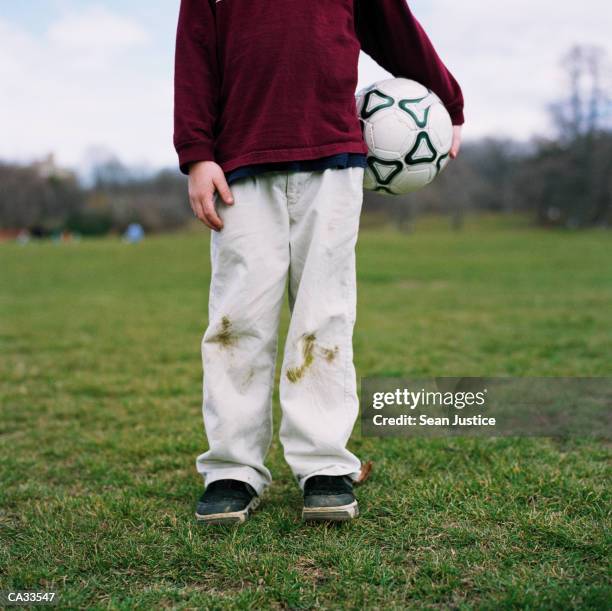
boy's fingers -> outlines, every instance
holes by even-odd
[[[453,126],[453,138],[450,152],[450,156],[452,159],[456,159],[459,153],[461,145],[461,126]]]
[[[210,228],[210,229],[214,229],[206,217],[203,202],[204,201],[196,197],[190,198],[191,206],[195,216],[204,224]]]
[[[458,154],[459,146],[456,140],[454,139],[452,143],[450,151],[450,155],[451,159],[455,159],[456,158]]]
[[[218,231],[223,228],[223,223],[216,211],[212,194],[208,194],[202,203],[203,207],[203,213],[211,228]]]
[[[199,220],[203,220],[203,210],[197,197],[190,197],[190,203],[192,210],[194,214]]]
[[[223,202],[227,205],[233,205],[234,201],[233,197],[224,175],[220,174],[221,175],[214,179],[214,184]]]
[[[450,155],[452,159],[456,159],[459,153],[460,147],[460,143],[458,142],[454,142],[451,148]]]

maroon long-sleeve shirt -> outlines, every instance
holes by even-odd
[[[454,124],[463,124],[463,99],[460,87],[438,56],[429,39],[404,0],[182,0],[177,33],[175,76],[175,143],[181,168],[186,173],[191,162],[214,160],[227,172],[242,166],[263,163],[315,159],[340,153],[367,153],[357,118],[354,95],[357,84],[359,50],[363,50],[393,75],[415,79],[434,91],[446,105]]]

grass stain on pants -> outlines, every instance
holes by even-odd
[[[309,172],[273,172],[243,179],[233,184],[234,206],[217,205],[225,226],[221,232],[213,233],[211,243],[212,273],[209,303],[209,324],[202,341],[204,376],[203,414],[209,449],[197,458],[197,468],[207,485],[219,479],[236,479],[250,483],[260,494],[272,479],[264,463],[272,436],[272,400],[281,310],[288,278],[291,317],[281,370],[280,397],[282,416],[280,435],[286,460],[301,487],[309,476],[318,474],[359,476],[360,460],[345,448],[358,414],[358,408],[352,341],[356,310],[355,252],[362,201],[363,168],[351,168]]]

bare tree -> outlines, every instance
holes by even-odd
[[[551,115],[557,128],[558,138],[557,142],[543,142],[532,169],[537,174],[531,187],[539,189],[539,218],[549,222],[560,222],[571,227],[608,223],[612,201],[609,177],[612,172],[612,159],[610,151],[610,119],[612,107],[612,84],[609,79],[610,63],[603,48],[591,46],[576,46],[563,58],[568,94],[550,107]]]
[[[610,70],[609,60],[604,49],[594,46],[575,46],[563,57],[562,64],[565,70],[569,93],[567,97],[552,105],[551,110],[553,120],[558,130],[560,138],[565,141],[572,141],[582,136],[592,135],[604,128],[612,106],[612,99],[608,77]]]

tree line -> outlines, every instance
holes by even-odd
[[[594,226],[609,227],[612,223],[612,102],[604,75],[608,74],[605,56],[598,48],[575,47],[564,59],[568,83],[568,95],[551,106],[550,111],[557,132],[552,137],[535,139],[527,143],[501,139],[485,139],[465,145],[458,160],[425,190],[408,196],[391,198],[371,193],[365,193],[364,214],[389,218],[400,228],[408,226],[413,215],[427,212],[447,214],[455,227],[460,227],[465,214],[469,212],[527,213],[538,225],[577,228]],[[90,184],[84,185],[74,173],[59,168],[49,159],[27,165],[0,162],[0,230],[24,230],[42,236],[65,230],[87,235],[121,232],[131,223],[138,222],[149,232],[179,229],[193,218],[187,199],[185,178],[175,170],[162,170],[145,176],[131,170],[116,159],[107,160],[95,166]]]
[[[132,223],[138,222],[149,232],[174,230],[184,226],[192,216],[190,209],[186,202],[185,179],[173,170],[162,170],[147,176],[132,171],[117,160],[106,161],[93,169],[93,183],[86,187],[77,177],[75,173],[57,168],[51,159],[24,166],[0,162],[0,228],[6,230],[24,229],[36,236],[44,236],[63,231],[67,231],[84,235],[103,235],[110,232],[122,232]]]

